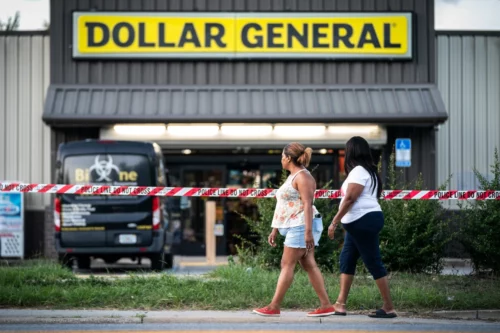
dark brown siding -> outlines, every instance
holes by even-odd
[[[430,0],[51,0],[51,83],[90,84],[297,84],[426,83],[435,81],[434,36],[434,1]],[[73,61],[72,56],[72,11],[89,9],[101,11],[117,11],[121,10],[144,11],[281,11],[301,12],[316,11],[411,11],[415,13],[414,34],[414,59],[410,61],[379,62],[357,61],[252,61],[106,61],[85,60]]]
[[[435,132],[434,127],[388,127],[388,143],[385,147],[384,152],[384,159],[385,163],[388,163],[390,154],[394,151],[394,146],[392,146],[397,138],[410,138],[412,141],[412,166],[409,168],[404,168],[404,177],[403,181],[414,182],[418,177],[421,172],[422,174],[424,185],[427,189],[435,189],[436,184],[435,173],[436,167]],[[397,168],[398,172],[401,168]],[[386,171],[386,166],[384,168]]]
[[[45,215],[43,210],[34,210],[28,209],[25,210],[24,243],[24,254],[25,259],[39,258],[44,256],[44,237],[45,233],[44,231]]]

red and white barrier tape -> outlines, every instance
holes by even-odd
[[[0,192],[64,194],[89,195],[136,196],[155,196],[178,197],[216,197],[239,198],[273,198],[276,193],[276,189],[265,189],[219,188],[170,187],[123,186],[93,185],[73,185],[51,184],[32,184],[5,182],[0,182]],[[448,191],[426,190],[389,190],[383,192],[382,199],[387,200],[500,200],[500,191],[479,191],[475,190],[467,191],[458,191],[452,190]],[[337,199],[342,197],[340,190],[316,190],[315,197],[319,199]]]

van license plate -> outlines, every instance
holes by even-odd
[[[137,241],[137,236],[134,234],[122,234],[124,235],[119,235],[119,243],[122,244],[135,244]]]

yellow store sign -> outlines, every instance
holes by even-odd
[[[74,12],[73,57],[78,58],[264,58],[387,58],[412,59],[412,13],[220,13],[162,12]]]

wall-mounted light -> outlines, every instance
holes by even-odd
[[[251,124],[223,124],[221,127],[221,133],[226,136],[245,137],[250,137],[255,136],[257,137],[269,135],[272,133],[273,129],[271,125]]]
[[[148,124],[143,125],[137,124],[133,125],[123,124],[115,125],[113,128],[116,133],[123,135],[156,136],[162,135],[166,129],[165,125],[161,124]]]
[[[370,134],[379,130],[379,126],[375,125],[329,125],[328,128],[328,132],[331,134],[350,134],[354,135],[356,134],[363,135]]]
[[[319,153],[325,155],[323,154],[327,154],[328,150],[327,152],[327,149],[321,149],[320,148]]]
[[[209,137],[217,135],[219,131],[219,126],[216,124],[169,124],[167,130],[169,135],[187,138],[194,137]]]
[[[192,153],[193,152],[189,149],[185,149],[181,151],[183,153],[181,154],[188,155]]]
[[[292,138],[297,137],[316,137],[324,135],[326,130],[324,125],[276,125],[274,129],[274,133],[278,136],[283,137],[288,137]]]

